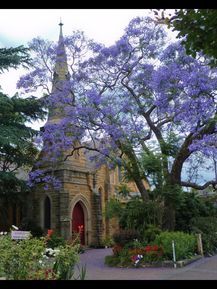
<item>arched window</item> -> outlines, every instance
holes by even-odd
[[[47,195],[44,201],[44,229],[50,229],[51,227],[51,204],[50,200],[48,196]]]

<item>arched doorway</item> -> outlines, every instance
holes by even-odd
[[[86,244],[85,243],[85,233],[84,235],[85,230],[84,213],[83,209],[80,203],[81,202],[77,202],[75,206],[74,207],[72,215],[72,231],[78,233],[80,229],[80,240],[82,245]]]
[[[46,230],[51,228],[51,204],[50,200],[48,196],[47,195],[44,201],[44,229],[46,229]]]

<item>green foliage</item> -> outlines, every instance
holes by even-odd
[[[115,243],[120,245],[123,246],[132,241],[136,239],[139,239],[140,235],[138,232],[138,231],[131,229],[127,229],[129,230],[121,230],[118,232],[114,234],[113,235],[113,239]]]
[[[162,194],[164,197],[164,199],[176,209],[177,205],[181,202],[182,202],[182,187],[179,185],[174,185],[167,182],[166,181],[162,189]]]
[[[39,133],[26,125],[26,122],[30,123],[31,121],[45,118],[45,111],[41,101],[32,96],[24,99],[20,98],[17,93],[13,97],[9,97],[0,91],[0,208],[3,213],[1,214],[5,216],[7,206],[15,203],[17,204],[23,201],[28,191],[27,183],[16,176],[17,169],[22,168],[22,169],[31,167],[35,162],[38,152],[33,143],[33,138]],[[14,48],[0,48],[0,70],[1,72],[9,68],[17,68],[19,65],[28,64],[29,60],[28,49],[21,46]]]
[[[80,269],[80,267],[78,264],[77,266],[79,273],[77,277],[73,276],[73,280],[85,280],[86,274],[86,263],[83,267],[82,265]]]
[[[105,215],[107,219],[113,218],[114,217],[118,217],[118,219],[121,215],[123,210],[123,207],[120,201],[116,198],[110,198],[108,202],[106,202]]]
[[[117,256],[111,255],[109,255],[105,257],[105,264],[111,267],[114,267],[118,266],[118,265],[120,261],[119,262],[119,257]]]
[[[69,280],[73,278],[75,264],[77,263],[79,259],[78,254],[79,246],[73,246],[67,245],[65,246],[61,246],[59,247],[60,251],[56,258],[56,261],[53,268],[54,272],[58,275],[58,279],[61,280]]]
[[[175,243],[176,260],[178,261],[183,259],[188,258],[193,255],[196,251],[197,247],[196,236],[188,234],[189,233],[179,232],[170,232],[166,231],[159,234],[154,241],[154,244],[156,244],[163,247],[164,255],[165,258],[171,260],[173,259],[172,244],[173,239]]]
[[[24,280],[29,279],[31,274],[31,270],[35,271],[40,269],[40,265],[39,260],[41,259],[45,248],[43,240],[33,238],[28,240],[17,241],[11,240],[10,234],[6,237],[0,237],[0,244],[1,260],[0,262],[2,270],[7,279],[16,280]]]
[[[217,210],[214,206],[212,201],[209,200],[199,196],[197,193],[191,192],[192,193],[187,192],[183,192],[182,195],[182,199],[178,204],[177,202],[176,217],[176,230],[182,230],[180,231],[190,232],[191,230],[191,220],[194,218],[200,217],[217,216]]]
[[[179,150],[179,143],[180,137],[173,132],[169,132],[167,136],[167,138],[165,142],[163,143],[161,143],[161,148],[164,154],[164,155],[169,156],[176,157],[176,155]]]
[[[0,256],[1,254],[0,263],[0,277],[3,276],[4,278],[5,274],[5,262],[7,261],[9,252],[10,251],[13,244],[12,245],[12,241],[10,235],[5,235],[7,236],[0,236]]]
[[[10,234],[6,235],[0,236],[0,250],[1,254],[0,263],[0,276],[4,276],[8,280],[31,280],[58,279],[62,280],[71,279],[73,276],[75,266],[79,258],[78,250],[80,246],[73,246],[69,245],[63,246],[59,246],[57,250],[47,249],[46,248],[46,242],[44,238],[31,238],[27,240],[12,240]],[[80,275],[81,279],[85,275],[83,270]],[[51,253],[52,257],[48,257],[47,250]]]
[[[123,248],[125,249],[121,250],[118,256],[119,262],[119,266],[124,267],[126,267],[131,266],[132,262],[130,256],[128,248]]]
[[[149,180],[150,184],[155,186],[156,187],[160,187],[162,186],[163,178],[163,174],[162,157],[161,155],[157,153],[152,153],[150,150],[148,153],[143,151],[139,159],[140,165],[145,175]]]
[[[171,23],[175,30],[179,31],[178,38],[185,38],[182,41],[186,48],[187,53],[195,57],[197,52],[202,52],[209,57],[211,65],[216,66],[217,64],[217,42],[216,38],[217,16],[217,9],[180,9],[176,14]]]
[[[126,247],[125,249],[122,249],[118,255],[106,256],[105,259],[105,264],[111,267],[130,267],[132,266],[132,262],[130,256],[129,251]]]
[[[126,185],[128,184],[122,183],[121,183],[117,186],[116,187],[117,193],[121,196],[125,198],[129,196],[130,190],[128,186]]]
[[[196,233],[201,233],[202,241],[203,246],[204,254],[213,254],[217,252],[217,217],[196,217],[191,219],[191,230]]]
[[[66,243],[66,242],[63,237],[59,236],[57,235],[59,234],[53,233],[49,238],[47,241],[47,246],[48,248],[52,248],[52,249],[56,248],[60,246],[64,246]]]
[[[144,247],[144,244],[140,241],[137,239],[135,239],[131,241],[124,245],[124,248],[133,249],[139,249]]]
[[[144,231],[143,236],[143,241],[147,243],[147,244],[151,243],[156,239],[157,235],[158,235],[162,232],[160,228],[156,226],[149,224],[151,225],[148,225],[146,230]]]
[[[145,203],[139,198],[132,198],[125,206],[124,210],[123,210],[121,215],[119,221],[121,227],[127,229],[134,229],[140,232],[140,234],[143,234],[144,230],[146,229],[148,225],[152,224],[157,226],[161,226],[163,210],[162,204],[156,200],[150,200]]]
[[[113,238],[109,237],[107,237],[102,241],[102,245],[108,247],[112,247],[114,245],[114,241]]]
[[[0,48],[0,71],[3,71],[4,69],[13,68],[17,68],[20,64],[27,65],[30,63],[30,59],[28,51],[29,51],[29,48],[26,48],[22,45],[14,48]]]

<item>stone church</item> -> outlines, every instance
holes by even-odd
[[[62,186],[60,190],[51,190],[45,191],[42,186],[38,185],[31,195],[32,205],[30,214],[39,226],[45,230],[52,229],[60,234],[66,239],[70,239],[73,232],[78,232],[79,228],[81,229],[81,243],[87,246],[94,245],[100,245],[104,239],[112,235],[117,228],[117,221],[106,219],[104,214],[106,202],[116,194],[116,187],[121,181],[121,172],[120,168],[111,171],[105,164],[96,170],[93,163],[90,162],[82,150],[78,152],[76,152],[65,161],[60,162],[52,168],[53,173],[61,182]],[[54,92],[58,85],[61,86],[61,82],[66,81],[70,78],[67,63],[67,59],[63,41],[62,26],[60,22],[60,32],[58,46],[58,51],[62,51],[56,57],[56,63],[53,76],[52,91]],[[61,118],[61,116],[53,112],[51,107],[47,123],[53,123]],[[132,183],[129,186],[133,192],[138,192],[136,185]],[[49,171],[49,164],[46,163],[41,166]],[[40,157],[43,157],[43,149]]]

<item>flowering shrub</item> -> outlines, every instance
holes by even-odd
[[[160,261],[162,258],[163,254],[163,250],[161,246],[155,245],[148,245],[148,246],[141,248],[130,249],[129,252],[130,256],[131,254],[131,259],[134,265],[139,265],[146,262]]]
[[[144,261],[147,262],[160,261],[158,260],[162,259],[163,254],[163,250],[162,246],[154,245],[149,245],[144,248],[145,252],[144,257]]]
[[[11,280],[59,280],[72,279],[75,265],[78,261],[79,257],[78,250],[78,246],[74,246],[68,245],[59,247],[54,249],[50,248],[46,248],[47,244],[47,238],[32,238],[24,240],[13,240],[10,233],[6,235],[5,233],[0,235],[0,276],[6,277],[6,279]]]
[[[53,230],[48,230],[48,233],[46,237],[45,238],[46,242],[46,246],[53,249],[59,246],[64,246],[66,242],[65,242],[64,238],[61,238],[63,237],[57,235]]]

